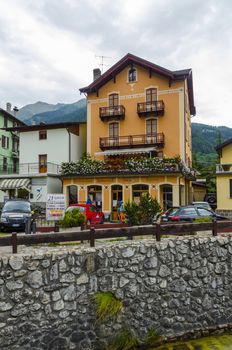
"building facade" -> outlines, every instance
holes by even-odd
[[[17,132],[20,136],[19,157],[19,163],[17,169],[7,168],[7,176],[5,172],[0,176],[1,202],[8,198],[16,197],[29,199],[33,203],[40,204],[44,206],[46,202],[47,193],[62,193],[62,180],[60,176],[60,167],[62,162],[75,161],[79,160],[82,155],[86,150],[86,124],[75,123],[70,123],[44,124],[27,126],[13,127],[6,129],[7,132],[13,133]]]
[[[0,173],[6,173],[18,170],[19,158],[19,135],[17,131],[13,132],[6,130],[7,128],[22,126],[26,125],[15,117],[17,110],[16,106],[12,111],[10,102],[6,104],[6,110],[0,108]]]
[[[104,171],[93,173],[65,173],[63,177],[64,190],[69,205],[70,187],[76,187],[77,201],[86,201],[88,196],[106,213],[116,213],[119,202],[135,201],[139,202],[141,196],[148,193],[157,198],[164,209],[170,206],[188,203],[191,199],[191,181],[193,174],[190,169],[192,160],[191,153],[191,115],[195,114],[192,77],[192,71],[188,69],[179,71],[170,71],[131,54],[128,54],[101,76],[99,70],[94,70],[94,81],[88,86],[79,90],[87,95],[87,151],[94,159],[106,162]]]
[[[221,213],[231,219],[232,219],[232,139],[229,139],[216,147],[217,152],[219,157],[219,163],[216,167],[216,175],[217,197],[217,211]]]

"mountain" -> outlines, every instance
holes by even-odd
[[[59,103],[54,105],[43,102],[39,102],[25,106],[19,110],[17,117],[29,125],[34,124],[38,124],[42,122],[47,123],[70,122],[75,121],[86,122],[86,99],[84,98],[72,104],[63,104]],[[232,128],[221,126],[217,127],[198,123],[192,123],[192,138],[193,152],[199,159],[203,158],[206,161],[211,162],[211,160],[216,159],[217,155],[215,149],[216,145],[232,137]]]
[[[17,114],[17,118],[25,122],[28,120],[29,120],[35,115],[39,113],[50,111],[54,111],[66,105],[64,104],[59,103],[55,105],[46,103],[44,102],[39,101],[33,104],[29,104],[25,106],[20,109],[19,110]]]

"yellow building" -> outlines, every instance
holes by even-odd
[[[217,211],[228,217],[232,220],[232,139],[230,139],[217,146],[216,150],[217,150],[219,157],[220,164],[216,165],[216,174],[217,196]]]
[[[194,177],[191,169],[191,115],[195,115],[192,76],[191,69],[171,71],[131,54],[128,54],[102,75],[99,69],[94,70],[94,81],[86,87],[79,90],[87,95],[87,151],[93,158],[106,161],[106,170],[95,173],[71,172],[66,171],[63,177],[64,192],[66,193],[67,203],[72,200],[86,201],[88,195],[105,213],[112,213],[112,217],[115,218],[119,202],[131,200],[138,202],[141,196],[148,192],[159,201],[163,208],[171,206],[187,204],[192,200],[191,181]],[[173,159],[164,161],[163,159],[177,157],[182,161],[173,163]]]

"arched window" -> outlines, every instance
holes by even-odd
[[[73,204],[78,203],[78,199],[77,186],[75,185],[71,185],[69,186],[68,187],[68,202],[69,204]]]
[[[130,68],[128,72],[128,82],[133,82],[137,80],[137,72],[135,68]]]
[[[138,185],[133,185],[132,188],[132,200],[138,205],[140,202],[141,197],[149,193],[149,187],[148,185],[140,184]]]

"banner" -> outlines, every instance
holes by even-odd
[[[59,220],[63,219],[65,212],[65,195],[63,194],[47,194],[46,209],[46,220]]]

